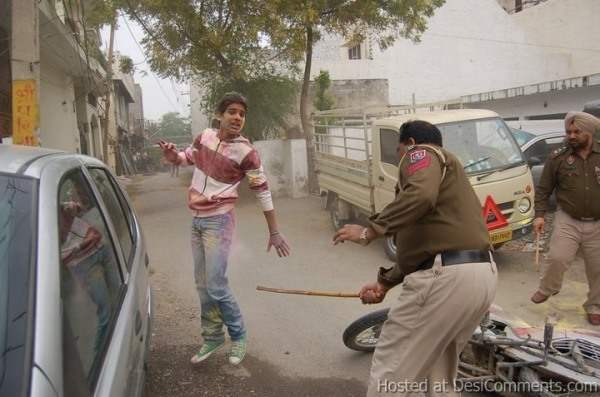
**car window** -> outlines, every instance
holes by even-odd
[[[115,229],[125,260],[126,258],[128,270],[130,270],[131,263],[130,258],[132,253],[133,241],[131,223],[131,216],[129,208],[124,208],[114,186],[111,182],[107,173],[104,169],[96,168],[90,168],[89,171],[93,178],[102,198],[107,210],[107,214],[111,221]]]
[[[522,146],[526,143],[535,138],[535,135],[526,131],[518,129],[512,128],[511,127],[511,131],[516,140],[518,145]]]
[[[543,164],[546,161],[550,153],[556,149],[563,145],[564,139],[563,137],[554,138],[550,138],[542,139],[532,145],[526,150],[525,154],[528,160],[534,157],[538,158]]]
[[[118,264],[116,253],[103,216],[91,189],[81,171],[74,171],[61,181],[59,188],[58,223],[61,264],[61,296],[63,303],[63,337],[64,373],[65,379],[71,380],[69,387],[76,385],[78,372],[84,377],[89,390],[93,389],[115,321],[120,303],[120,297],[124,287]],[[76,395],[81,393],[80,389],[69,394]]]
[[[398,144],[399,134],[396,130],[384,129],[382,128],[380,131],[380,143],[381,161],[398,167],[399,159],[397,150]]]
[[[30,357],[27,353],[31,342],[29,337],[32,324],[32,294],[35,259],[36,213],[36,183],[33,179],[16,177],[8,174],[0,174],[0,353],[0,396],[23,396],[29,380]]]
[[[549,138],[545,139],[548,149],[548,153],[550,153],[557,149],[561,147],[565,144],[565,139],[564,135],[559,137]]]

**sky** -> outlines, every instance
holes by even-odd
[[[171,79],[162,79],[150,71],[150,67],[145,61],[143,49],[139,44],[144,36],[144,30],[135,22],[122,16],[118,20],[118,28],[115,33],[114,50],[131,58],[135,65],[135,72],[134,76],[135,82],[141,85],[143,98],[144,118],[150,120],[159,120],[162,114],[169,112],[178,112],[185,116],[189,116],[190,112],[189,104],[190,100],[189,89],[189,83],[179,83]],[[110,34],[110,27],[104,27],[101,31],[103,50],[107,50]],[[145,77],[141,72],[143,71],[148,72]]]

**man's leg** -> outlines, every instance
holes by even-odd
[[[84,260],[78,265],[77,272],[88,295],[92,301],[96,306],[96,332],[94,346],[94,352],[99,352],[104,342],[108,328],[110,318],[112,309],[112,300],[106,280],[105,275],[105,253],[104,248],[102,248]]]
[[[206,262],[205,274],[206,282],[206,291],[212,301],[217,304],[221,317],[227,328],[232,341],[236,341],[242,339],[246,333],[240,309],[238,304],[229,286],[226,274],[229,253],[233,236],[235,224],[233,211],[225,214],[204,219],[203,226],[204,231],[203,238]]]
[[[579,228],[578,222],[559,209],[556,212],[553,230],[550,242],[550,250],[546,262],[542,267],[542,273],[540,278],[539,291],[545,295],[550,296],[559,292],[562,286],[563,278],[564,274],[574,259],[581,242],[581,232]]]
[[[399,297],[397,306],[393,307],[383,328],[373,359],[368,392],[368,396],[390,395],[399,396],[418,396],[424,386],[433,393],[437,387],[442,395],[451,395],[451,389],[456,373],[459,350],[469,338],[464,335],[473,331],[491,302],[495,293],[496,276],[489,263],[479,264],[458,265],[445,268],[440,267],[438,261],[433,269],[414,273],[406,277]]]
[[[209,296],[207,289],[205,244],[204,243],[205,238],[202,223],[202,218],[194,218],[192,224],[192,249],[194,264],[194,274],[196,286],[201,306],[201,321],[202,335],[205,342],[209,341],[216,343],[220,343],[224,342],[223,322],[218,303]]]
[[[585,311],[589,314],[593,314],[600,315],[600,220],[593,222],[587,222],[583,224],[583,232],[582,251],[585,263],[586,273],[589,286],[588,300],[583,304]]]
[[[465,266],[449,270],[456,271],[463,274],[456,274],[456,280],[462,280],[460,284],[487,286],[476,292],[477,297],[475,298],[470,288],[459,288],[457,296],[453,299],[456,303],[473,299],[477,299],[479,303],[471,306],[471,310],[466,310],[462,315],[462,326],[456,327],[454,335],[450,334],[446,341],[450,341],[433,366],[429,375],[429,385],[443,385],[446,389],[439,390],[432,389],[430,396],[461,396],[460,390],[454,390],[453,385],[456,378],[460,355],[467,345],[474,332],[491,305],[495,296],[497,279],[497,271],[495,262],[490,264],[475,264],[471,267]],[[457,314],[449,312],[450,317]]]

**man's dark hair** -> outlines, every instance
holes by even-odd
[[[425,121],[419,120],[414,120],[412,121],[407,121],[401,125],[400,130],[399,141],[404,144],[408,144],[409,139],[413,138],[416,144],[433,144],[442,147],[442,136],[440,130],[434,125]]]
[[[227,92],[221,99],[218,104],[215,111],[219,114],[223,114],[226,110],[229,105],[233,104],[239,104],[243,106],[246,112],[248,111],[247,99],[242,95],[236,92]]]

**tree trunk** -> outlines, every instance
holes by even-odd
[[[308,178],[308,187],[310,192],[314,193],[318,192],[318,183],[315,168],[315,149],[313,129],[311,123],[309,112],[308,94],[312,61],[313,39],[313,27],[310,25],[306,25],[306,47],[305,52],[306,58],[300,102],[300,115],[303,132],[306,140],[307,152]]]
[[[102,122],[103,126],[102,131],[102,142],[103,160],[108,166],[108,141],[109,133],[108,135],[110,109],[112,88],[112,75],[113,57],[114,37],[116,21],[116,16],[111,24],[110,31],[110,35],[108,51],[108,57],[106,75],[107,92],[105,97],[104,106],[105,104],[104,115]]]

